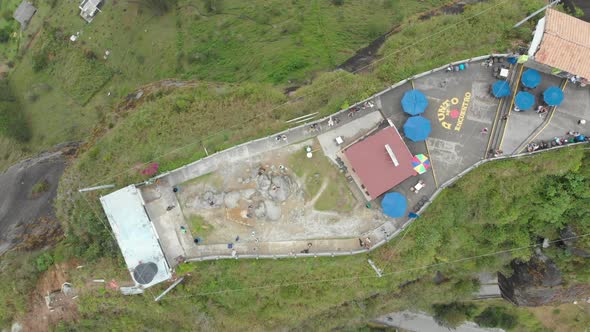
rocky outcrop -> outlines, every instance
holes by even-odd
[[[564,246],[574,255],[586,258],[590,258],[590,252],[582,249],[577,246],[578,238],[572,227],[568,225],[566,228],[560,231],[560,237]]]
[[[586,297],[590,294],[590,285],[576,285],[564,286],[560,271],[553,261],[539,251],[529,262],[523,262],[513,261],[511,265],[513,272],[512,276],[508,277],[498,272],[498,278],[499,284],[503,297],[516,305],[527,306],[538,306],[559,303],[572,302],[578,299]]]

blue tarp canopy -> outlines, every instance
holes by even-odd
[[[541,76],[539,72],[533,69],[528,69],[522,74],[521,81],[524,86],[530,88],[534,88],[540,84],[541,80]]]
[[[555,86],[551,86],[546,90],[544,91],[543,95],[545,103],[546,103],[550,106],[556,106],[560,105],[564,98],[564,96],[563,92],[559,87]]]
[[[518,60],[516,57],[508,57],[507,59],[508,63],[512,64],[516,64]]]
[[[416,115],[420,114],[424,112],[428,105],[428,101],[425,95],[420,91],[415,89],[406,92],[403,97],[401,101],[403,109],[405,112],[411,115]]]
[[[508,82],[506,81],[499,80],[492,85],[492,91],[495,97],[500,98],[505,97],[510,95],[510,87]]]
[[[414,116],[409,118],[403,126],[404,132],[407,138],[415,142],[423,141],[427,139],[432,129],[430,121],[428,119],[421,116]]]
[[[405,196],[397,192],[390,192],[385,195],[381,203],[382,208],[384,213],[388,216],[394,218],[405,216],[407,208],[407,200]]]
[[[518,108],[522,110],[527,110],[534,106],[535,101],[535,97],[531,93],[524,91],[519,91],[515,98],[515,103]]]

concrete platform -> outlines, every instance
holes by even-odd
[[[373,112],[362,114],[350,122],[346,124],[317,136],[317,138],[326,156],[336,163],[336,153],[342,150],[344,147],[349,145],[356,140],[365,135],[369,131],[377,127],[384,119],[380,112],[374,110]],[[337,137],[342,137],[345,142],[338,146],[335,141]]]

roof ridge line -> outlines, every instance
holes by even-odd
[[[590,44],[588,45],[581,44],[577,42],[567,39],[564,38],[553,32],[546,31],[545,33],[555,37],[566,42],[568,42],[585,48],[589,48],[590,50]]]

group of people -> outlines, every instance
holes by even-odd
[[[567,79],[573,84],[583,87],[587,85],[588,84],[588,80],[577,75],[572,75],[574,76],[571,76]]]
[[[537,150],[544,149],[551,147],[560,146],[571,143],[585,142],[589,141],[588,137],[576,131],[568,131],[565,137],[555,137],[551,140],[547,142],[543,141],[539,143],[532,143],[528,144],[527,149],[528,152],[532,152]]]
[[[316,123],[309,125],[309,131],[312,132],[319,132],[321,129],[320,125]]]
[[[360,238],[359,239],[359,245],[364,248],[366,249],[370,249],[372,245],[372,243],[370,237],[366,237],[364,240]]]

